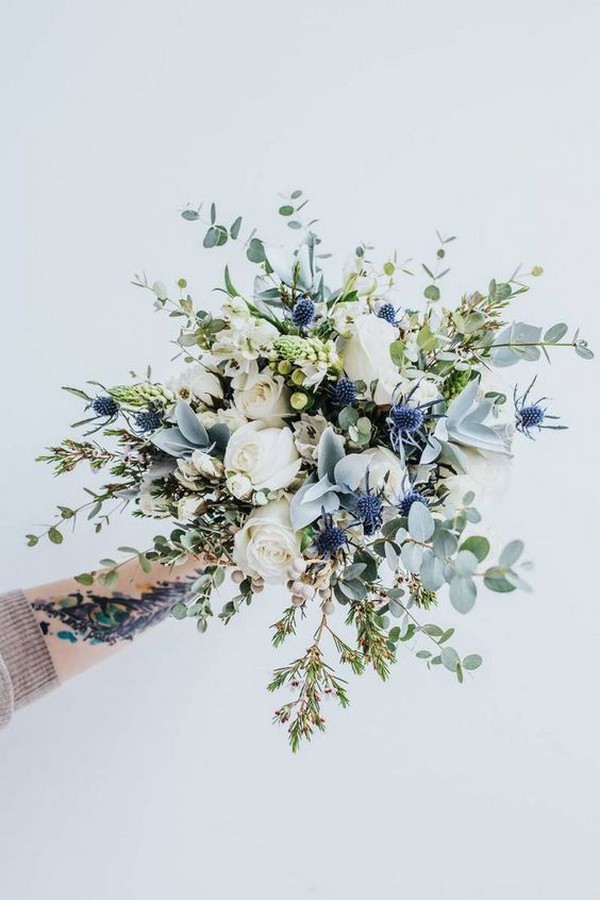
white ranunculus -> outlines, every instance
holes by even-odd
[[[255,578],[261,578],[268,583],[284,583],[290,576],[293,563],[300,558],[300,536],[292,530],[290,523],[289,504],[287,500],[280,500],[261,507],[252,512],[241,529],[234,536],[233,562],[247,574]]]
[[[234,390],[233,399],[234,405],[247,419],[260,421],[268,425],[276,426],[282,424],[282,418],[291,414],[289,403],[289,392],[282,377],[273,375],[269,370],[256,374],[243,375],[236,378],[233,383]]]
[[[289,486],[298,473],[302,462],[295,445],[292,432],[289,428],[271,427],[259,422],[251,422],[236,431],[229,440],[224,457],[224,465],[229,480],[233,475],[243,476],[249,481],[253,491],[277,491]]]
[[[364,381],[368,387],[374,380],[379,379],[373,399],[379,405],[387,405],[391,403],[394,390],[400,380],[398,369],[391,359],[389,349],[394,337],[394,332],[386,321],[372,314],[363,314],[357,318],[353,324],[350,337],[342,351],[343,366],[349,378],[355,381]]]
[[[406,475],[406,470],[399,457],[392,450],[382,447],[376,447],[364,451],[362,455],[368,458],[369,487],[375,490],[384,486],[384,481],[387,474],[387,482],[384,488],[384,496],[390,502],[394,503],[402,493],[403,481]]]
[[[511,461],[510,457],[504,454],[481,451],[467,447],[461,447],[461,453],[466,459],[466,474],[453,475],[444,480],[444,485],[450,490],[445,499],[445,503],[450,503],[458,507],[462,505],[463,495],[472,490],[475,494],[474,506],[482,513],[498,505],[506,494],[509,483],[510,465]]]

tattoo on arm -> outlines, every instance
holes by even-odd
[[[54,634],[57,638],[74,643],[85,641],[91,644],[114,644],[123,640],[130,640],[148,627],[165,619],[174,603],[185,600],[194,578],[178,581],[166,581],[142,587],[140,598],[135,598],[118,591],[105,595],[96,594],[92,589],[76,591],[48,599],[35,599],[32,604],[35,611],[48,617],[48,621],[41,619],[40,624],[43,634]]]

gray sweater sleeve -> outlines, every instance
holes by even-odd
[[[58,684],[56,672],[44,638],[31,606],[21,591],[12,591],[0,596],[0,728],[8,723],[13,711],[31,702]]]

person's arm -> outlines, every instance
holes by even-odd
[[[0,725],[6,724],[13,709],[25,705],[51,688],[111,655],[149,627],[165,619],[174,603],[186,597],[190,585],[202,568],[202,562],[197,559],[173,570],[155,564],[149,574],[143,573],[135,559],[119,568],[119,580],[109,589],[97,583],[88,587],[69,579],[21,591],[13,591],[0,597]]]

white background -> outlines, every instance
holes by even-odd
[[[173,324],[151,311],[151,297],[128,284],[135,270],[172,282],[185,274],[200,300],[227,260],[242,271],[236,252],[202,253],[199,227],[182,221],[177,212],[188,202],[215,199],[232,218],[239,212],[275,240],[277,191],[305,188],[330,246],[341,257],[361,239],[419,260],[432,257],[435,227],[458,234],[445,287],[447,298],[507,276],[519,262],[544,265],[545,274],[522,304],[522,317],[546,326],[567,318],[598,346],[599,6],[591,0],[428,3],[328,0],[321,3],[255,2],[4,2],[1,101],[2,161],[1,547],[3,588],[27,585],[82,571],[124,542],[142,545],[148,529],[125,519],[98,540],[85,528],[62,546],[26,550],[22,535],[49,518],[54,503],[76,503],[85,476],[57,482],[34,458],[44,445],[59,439],[80,409],[59,387],[95,378],[114,384],[151,361],[160,375],[168,370]],[[523,537],[536,564],[533,595],[482,595],[472,615],[459,621],[458,649],[482,652],[486,665],[460,688],[445,671],[429,672],[406,651],[386,687],[368,677],[351,685],[352,708],[330,710],[330,730],[294,758],[270,722],[274,699],[263,690],[271,669],[297,650],[271,651],[268,630],[285,598],[273,592],[231,625],[204,635],[171,621],[127,651],[22,713],[0,739],[0,880],[6,900],[138,898],[357,898],[363,896],[587,898],[597,897],[598,745],[597,446],[598,368],[565,352],[542,368],[541,384],[572,429],[518,442],[512,487],[494,521],[502,538]],[[406,280],[405,300],[414,302],[423,286]]]

